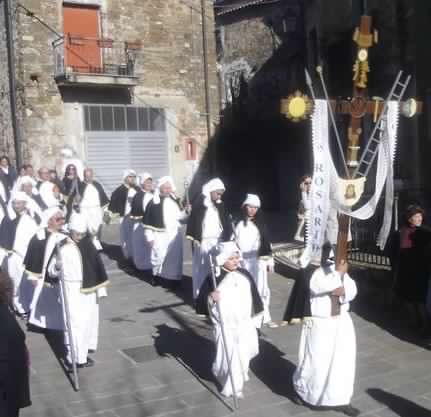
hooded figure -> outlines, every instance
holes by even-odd
[[[272,327],[279,327],[276,323],[272,321],[269,309],[270,301],[270,289],[268,283],[268,271],[274,271],[274,261],[272,255],[271,245],[268,238],[268,234],[261,209],[261,202],[259,197],[254,194],[247,194],[246,198],[242,205],[242,218],[237,224],[235,230],[236,241],[241,251],[242,257],[241,265],[245,269],[253,276],[260,295],[264,304],[263,322],[256,323],[259,328],[263,324]]]
[[[191,240],[193,245],[192,275],[193,287],[193,299],[197,299],[201,285],[210,272],[209,259],[209,254],[216,246],[221,241],[229,241],[233,233],[233,229],[230,217],[226,211],[221,198],[225,190],[225,186],[219,178],[215,178],[206,183],[203,187],[201,196],[193,203],[190,217],[188,221],[186,235],[187,239]]]
[[[181,224],[186,218],[186,214],[182,209],[179,200],[175,194],[175,186],[171,177],[166,176],[159,179],[157,188],[152,199],[148,204],[146,208],[143,220],[146,239],[151,248],[151,263],[154,277],[158,277],[178,283],[182,278],[183,256],[183,235],[181,229]]]
[[[233,385],[237,397],[242,398],[243,385],[249,378],[248,374],[250,360],[256,356],[259,352],[258,336],[255,324],[257,316],[262,315],[263,309],[263,304],[253,277],[245,270],[240,268],[240,251],[235,242],[220,243],[217,249],[218,255],[214,260],[216,268],[216,288],[214,288],[212,277],[208,276],[201,288],[197,305],[199,314],[209,314],[213,325],[213,335],[216,347],[216,353],[212,368],[213,373],[220,385],[222,395],[229,397],[233,395]],[[223,325],[226,338],[226,345],[224,345],[222,335],[222,327]],[[229,373],[229,362],[232,370],[233,384]]]
[[[48,268],[48,273],[51,279],[58,279],[63,272],[64,282],[64,297],[67,297],[70,317],[71,335],[74,341],[75,357],[79,366],[92,366],[93,362],[88,356],[89,350],[96,351],[98,343],[99,313],[99,298],[106,295],[105,287],[109,284],[104,266],[99,254],[92,241],[91,237],[87,232],[87,219],[81,214],[73,213],[69,223],[70,237],[60,246],[60,257],[57,251],[50,261]],[[70,335],[65,331],[65,343],[67,350],[66,364],[71,364],[71,348],[69,340]]]
[[[312,406],[331,408],[351,416],[357,416],[360,412],[350,405],[354,386],[356,362],[356,339],[354,327],[349,312],[349,304],[355,297],[357,293],[356,285],[347,272],[347,264],[343,260],[336,269],[334,262],[334,256],[331,245],[327,242],[322,249],[321,266],[312,274],[310,281],[310,297],[311,317],[303,322],[299,351],[298,365],[293,377],[293,385],[300,401]]]

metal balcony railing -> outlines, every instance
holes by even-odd
[[[136,54],[140,47],[140,42],[118,42],[111,39],[101,38],[90,38],[82,37],[78,35],[67,34],[62,38],[57,40],[53,44],[55,67],[55,77],[64,76],[68,74],[103,75],[113,76],[134,77]]]

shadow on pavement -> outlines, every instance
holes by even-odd
[[[292,382],[292,377],[295,370],[295,365],[287,359],[283,358],[284,352],[280,351],[277,347],[263,338],[259,338],[259,346],[260,350],[259,354],[251,363],[251,369],[257,378],[274,393],[278,395],[283,396],[291,400],[295,397]]]
[[[387,406],[388,408],[401,417],[431,417],[431,411],[411,401],[394,394],[388,392],[378,388],[371,388],[366,391],[372,398],[381,403]]]
[[[351,310],[359,316],[367,321],[375,324],[395,337],[403,341],[422,347],[426,347],[426,339],[406,321],[406,316],[401,305],[393,303],[389,304],[384,302],[387,293],[382,289],[380,301],[375,297],[370,297],[366,294],[361,296],[360,286],[358,296],[351,305]]]
[[[45,338],[56,358],[65,375],[69,381],[73,388],[76,388],[73,380],[73,374],[65,367],[64,363],[67,353],[66,347],[64,343],[64,332],[56,330],[46,330],[44,333]]]
[[[190,332],[171,327],[165,324],[156,326],[158,333],[154,338],[154,343],[156,350],[160,356],[170,356],[174,358],[179,359],[197,374],[202,380],[210,381],[214,380],[211,370],[211,366],[214,356],[214,346],[212,342],[206,338],[194,332]]]

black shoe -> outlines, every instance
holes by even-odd
[[[357,417],[361,414],[360,410],[354,407],[350,404],[349,405],[338,407],[337,406],[336,410],[341,412],[346,415],[350,417]]]
[[[302,406],[306,406],[306,405],[300,396],[295,392],[294,393],[294,394],[292,398],[292,402],[293,402],[298,405]]]
[[[95,361],[89,357],[87,357],[87,362],[79,366],[84,367],[93,367],[95,365]]]

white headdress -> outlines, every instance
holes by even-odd
[[[218,266],[222,266],[229,258],[235,254],[241,254],[240,250],[238,246],[235,242],[231,241],[227,242],[219,243],[218,247],[219,253],[216,259],[217,264]]]
[[[151,174],[147,172],[144,172],[139,174],[139,183],[142,184],[148,179],[152,179],[152,175]]]
[[[218,178],[214,178],[206,183],[203,187],[202,189],[202,193],[205,197],[209,197],[211,192],[218,190],[225,190],[225,186],[223,182]]]
[[[17,179],[18,187],[20,187],[25,184],[31,184],[33,187],[36,186],[36,181],[32,178],[29,176],[22,176]]]
[[[202,189],[202,193],[205,197],[204,201],[204,205],[208,207],[211,203],[211,195],[210,197],[211,192],[218,190],[222,190],[225,191],[225,186],[223,182],[218,178],[214,178],[206,183],[203,187]]]
[[[59,213],[64,216],[64,212],[58,207],[52,207],[43,211],[42,216],[40,227],[47,227],[48,225],[49,220],[55,215],[58,213]]]
[[[243,206],[247,205],[253,207],[259,208],[261,207],[261,203],[260,199],[257,195],[253,194],[247,194],[246,198],[242,205]]]
[[[127,169],[123,171],[123,178],[122,176],[123,181],[129,176],[136,176],[136,171],[132,169]]]
[[[85,217],[81,214],[77,213],[73,213],[70,219],[69,224],[69,230],[71,230],[75,231],[79,233],[85,233],[87,230],[87,221]]]
[[[25,192],[21,191],[17,191],[13,193],[11,197],[11,201],[22,201],[27,203],[29,202],[29,198],[27,194]]]
[[[159,204],[160,202],[160,189],[162,185],[166,184],[170,184],[172,188],[172,192],[176,192],[176,188],[173,180],[171,176],[162,176],[157,182],[157,186],[156,191],[155,191],[153,200],[155,204]]]

